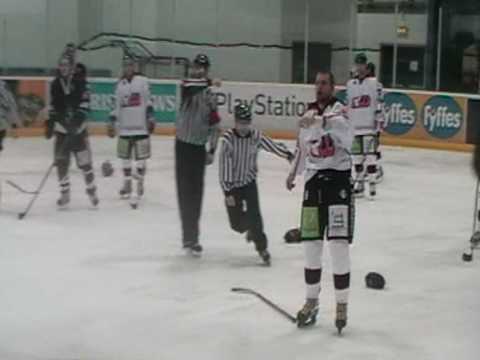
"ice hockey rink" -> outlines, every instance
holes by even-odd
[[[150,360],[185,359],[206,360],[255,359],[470,360],[477,359],[480,352],[480,261],[462,263],[461,256],[471,234],[475,181],[470,171],[470,154],[400,148],[384,148],[385,181],[379,186],[377,201],[357,201],[356,235],[352,252],[353,279],[349,312],[349,324],[340,338],[334,327],[334,295],[327,257],[317,326],[301,331],[253,297],[231,293],[231,286],[245,286],[258,290],[294,314],[304,302],[302,246],[283,244],[283,233],[298,223],[301,197],[301,180],[292,194],[283,187],[289,163],[265,153],[261,155],[259,181],[261,205],[273,260],[272,268],[262,267],[253,247],[229,228],[218,181],[217,163],[208,169],[202,220],[202,240],[205,250],[202,259],[187,258],[180,249],[180,229],[174,182],[173,139],[166,137],[155,137],[147,177],[146,199],[138,210],[132,210],[117,195],[121,180],[119,165],[114,159],[115,140],[95,136],[92,141],[101,203],[98,210],[89,209],[81,175],[77,170],[72,173],[72,202],[69,210],[57,212],[55,204],[58,194],[55,176],[51,177],[31,213],[24,221],[16,217],[30,199],[4,182],[10,180],[32,191],[36,187],[51,162],[52,142],[39,138],[7,140],[0,164],[2,191],[0,218],[0,360]],[[370,271],[378,271],[386,277],[388,287],[383,291],[368,290],[364,284],[364,276]],[[108,159],[114,161],[116,171],[112,178],[102,178],[98,170],[101,162]]]

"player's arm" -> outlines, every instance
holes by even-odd
[[[302,130],[300,130],[298,137],[294,154],[293,159],[291,162],[291,166],[286,182],[286,186],[288,190],[292,190],[295,186],[295,182],[296,176],[300,174],[304,168],[304,164],[302,164],[305,158],[304,154],[305,150],[301,142],[301,134]]]
[[[146,118],[148,130],[151,135],[154,132],[156,123],[155,120],[154,113],[154,109],[151,94],[150,85],[147,78],[145,78],[144,89],[144,98],[146,109]]]
[[[107,133],[109,137],[113,138],[116,134],[115,130],[116,122],[117,121],[119,116],[120,116],[121,106],[121,95],[120,88],[121,84],[122,83],[118,82],[116,87],[115,94],[115,105],[112,111],[110,112],[109,117],[107,124]]]
[[[46,119],[45,124],[45,138],[50,139],[53,135],[55,123],[57,120],[58,115],[56,107],[56,103],[58,88],[58,84],[56,80],[55,79],[50,88],[50,102],[47,121]]]
[[[221,118],[218,112],[218,108],[217,104],[216,95],[212,92],[208,90],[208,103],[210,111],[209,114],[209,135],[207,145],[207,164],[213,163],[215,153],[221,133],[220,126]]]
[[[377,102],[376,100],[377,105],[375,113],[375,118],[377,129],[380,133],[384,128],[385,123],[384,102],[384,92],[383,85],[379,82],[377,80]]]
[[[87,83],[85,82],[82,87],[80,94],[79,93],[80,99],[79,105],[78,107],[76,117],[78,117],[81,122],[85,121],[88,117],[90,110],[90,93],[89,88]]]
[[[7,120],[12,128],[20,127],[22,125],[18,112],[17,104],[11,92],[5,87],[2,95],[3,95],[4,99],[3,103],[7,104],[8,109],[8,113]]]
[[[333,146],[336,148],[342,148],[350,152],[353,142],[354,136],[354,132],[353,127],[351,122],[345,115],[341,113],[337,113],[336,115],[329,118],[325,121],[328,121],[330,126],[328,128],[322,138],[329,137],[333,142]]]
[[[262,133],[261,132],[260,143],[260,147],[264,150],[280,157],[289,160],[287,161],[292,161],[294,157],[294,156],[290,150],[282,143],[273,141],[271,138]]]
[[[233,158],[232,154],[231,145],[227,139],[227,138],[223,137],[221,143],[219,157],[219,172],[220,182],[222,189],[226,192],[230,191],[232,187],[233,183]]]

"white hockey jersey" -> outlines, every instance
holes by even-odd
[[[290,174],[300,175],[305,171],[305,183],[311,178],[320,170],[331,170],[346,171],[350,170],[352,165],[350,151],[353,141],[354,134],[352,122],[345,115],[345,106],[339,101],[334,98],[321,115],[321,120],[317,120],[315,124],[308,128],[301,128],[298,137],[295,155]],[[323,136],[328,134],[332,138],[335,148],[335,152],[333,156],[325,157],[320,157],[317,150]]]
[[[374,77],[369,77],[362,80],[357,78],[349,80],[347,84],[347,105],[349,118],[353,123],[355,130],[355,135],[361,135],[374,134],[383,128],[384,116],[384,101],[383,88],[380,82]]]
[[[118,82],[116,90],[116,106],[112,114],[116,119],[117,132],[119,136],[125,136],[148,135],[147,110],[152,106],[150,90],[148,80],[145,76],[139,75],[134,75],[130,82],[127,78],[123,78]]]

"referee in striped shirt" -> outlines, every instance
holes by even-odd
[[[212,82],[208,77],[210,62],[206,55],[200,54],[194,59],[192,69],[191,78],[183,81],[181,89],[181,105],[176,124],[176,133],[175,150],[177,195],[182,225],[183,239],[183,248],[195,256],[200,256],[203,249],[199,242],[199,223],[203,198],[205,167],[213,163],[214,156],[220,133],[219,128],[220,118],[217,111],[216,95],[211,91]]]
[[[254,242],[257,251],[266,265],[270,265],[270,255],[267,249],[267,238],[264,232],[262,218],[260,210],[256,180],[258,171],[257,160],[258,154],[261,149],[291,161],[294,155],[283,144],[275,142],[258,130],[251,126],[252,117],[250,108],[246,104],[236,105],[234,110],[235,122],[235,127],[226,131],[222,137],[219,168],[220,183],[225,195],[225,201],[231,228],[235,231],[241,233],[247,232],[247,240]]]

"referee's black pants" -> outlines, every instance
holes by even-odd
[[[237,188],[235,188],[225,193],[227,210],[231,228],[235,231],[241,233],[248,232],[247,237],[255,243],[257,251],[264,251],[267,247],[267,238],[264,232],[263,225],[263,221],[260,210],[257,185],[255,181],[245,186]],[[232,196],[234,201],[228,201],[228,197]]]
[[[190,246],[199,243],[199,220],[200,220],[204,186],[204,179],[206,163],[206,151],[204,146],[190,144],[176,139],[175,147],[176,173],[177,197],[179,206],[183,235],[182,240],[184,246]]]

